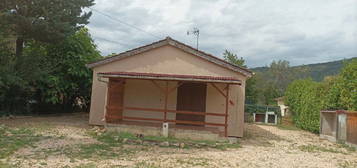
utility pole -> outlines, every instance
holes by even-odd
[[[198,51],[199,39],[199,29],[197,28],[192,28],[194,29],[190,31],[190,30],[187,31],[187,35],[189,35],[194,34],[192,35],[196,36],[196,48]]]

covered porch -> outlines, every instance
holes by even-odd
[[[214,133],[222,137],[227,137],[228,133],[229,123],[235,123],[229,121],[229,106],[234,107],[236,101],[230,100],[230,88],[241,85],[241,81],[232,77],[212,76],[179,75],[169,74],[146,73],[128,72],[105,72],[103,73],[98,73],[98,80],[107,83],[106,109],[104,117],[105,123],[111,126],[119,125],[131,127],[136,126],[142,128],[161,128],[163,123],[169,123],[169,130],[187,130],[201,132],[209,132]]]

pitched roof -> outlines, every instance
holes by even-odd
[[[136,48],[113,56],[104,58],[100,60],[87,64],[88,69],[89,68],[93,68],[102,65],[128,57],[142,53],[147,51],[153,49],[166,45],[170,45],[191,54],[201,58],[218,65],[224,67],[233,71],[238,72],[246,76],[251,77],[253,74],[253,72],[243,67],[232,64],[226,61],[216,57],[212,55],[196,49],[190,46],[173,39],[169,37],[166,37],[165,39],[157,41],[153,43]]]
[[[102,77],[109,77],[107,78],[114,77],[126,78],[139,79],[147,79],[164,80],[185,81],[209,82],[222,83],[237,84],[241,85],[241,80],[232,77],[212,76],[205,76],[191,75],[171,74],[151,73],[128,72],[127,72],[102,72],[97,74]]]

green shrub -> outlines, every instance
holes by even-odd
[[[316,133],[320,132],[319,131],[319,115],[321,110],[348,110],[357,111],[357,58],[346,64],[338,76],[332,76],[326,77],[324,81],[319,83],[315,82],[310,79],[300,80],[296,80],[289,85],[285,93],[286,101],[287,104],[290,108],[291,113],[292,111],[293,120],[297,127]]]
[[[340,101],[343,107],[347,110],[352,110],[357,111],[357,59],[355,59],[345,66],[341,72],[340,77],[340,87],[341,93],[340,91],[341,98],[340,96]]]
[[[297,127],[316,133],[320,132],[319,131],[319,114],[322,107],[322,102],[321,98],[323,90],[320,83],[315,82],[310,79],[303,80],[297,80],[291,83],[287,89],[285,94],[287,102],[293,115],[293,120]]]

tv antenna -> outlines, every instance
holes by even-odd
[[[193,30],[189,30],[187,31],[187,35],[189,35],[194,34],[192,35],[196,36],[196,48],[198,51],[199,39],[199,29],[197,28],[193,28]]]

